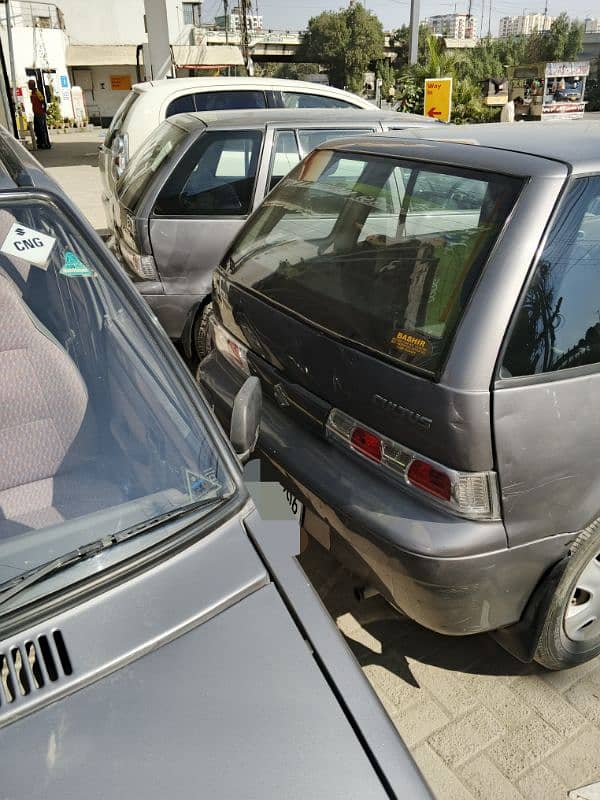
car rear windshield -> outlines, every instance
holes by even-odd
[[[518,196],[521,179],[494,174],[389,158],[318,149],[294,169],[270,195],[233,244],[225,263],[236,282],[325,330],[404,365],[433,374],[438,372],[471,292]]]
[[[117,194],[122,205],[131,211],[135,211],[146,190],[154,176],[162,165],[177,149],[179,145],[187,135],[187,132],[168,121],[164,121],[145,141],[128,164],[116,187]]]

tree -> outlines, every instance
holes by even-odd
[[[582,48],[584,32],[584,25],[575,20],[570,22],[566,12],[562,12],[553,22],[549,31],[538,31],[527,37],[526,63],[561,61],[569,61],[577,58]]]
[[[299,57],[303,60],[325,64],[328,69],[330,81],[333,85],[359,92],[363,87],[363,75],[372,62],[384,59],[384,35],[382,25],[376,16],[367,10],[359,3],[354,3],[349,7],[338,12],[323,12],[309,20],[308,28],[304,36]]]

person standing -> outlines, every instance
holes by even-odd
[[[45,98],[37,88],[36,81],[32,79],[27,83],[31,92],[30,98],[34,117],[34,129],[38,149],[50,149],[51,147],[47,125],[47,110]]]

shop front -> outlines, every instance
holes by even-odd
[[[515,103],[515,118],[546,121],[583,118],[586,102],[584,98],[586,81],[590,68],[589,62],[542,62],[537,64],[517,66],[509,69],[509,99]]]

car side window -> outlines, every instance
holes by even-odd
[[[575,180],[567,194],[554,221],[531,282],[516,315],[503,361],[502,377],[525,376],[554,372],[570,368],[600,363],[600,175]]]
[[[266,101],[264,91],[242,90],[228,91],[213,91],[199,92],[194,95],[196,111],[213,111],[226,110],[257,109],[266,108]]]
[[[213,131],[204,134],[196,141],[168,179],[157,200],[154,211],[158,215],[244,215],[250,212],[262,136],[259,131]]]
[[[301,159],[294,130],[275,131],[275,133],[271,171],[269,182],[269,192]]]
[[[357,108],[358,106],[342,99],[307,93],[290,91],[282,91],[284,106],[288,108],[335,108],[339,109],[346,108]]]
[[[193,95],[187,94],[176,98],[170,102],[165,113],[167,118],[176,114],[193,112],[196,110]]]

